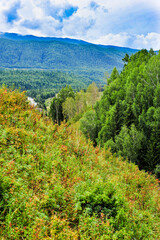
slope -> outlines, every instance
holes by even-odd
[[[129,58],[124,67],[120,75],[118,73],[116,69],[114,69],[102,96],[101,100],[97,103],[96,110],[96,115],[95,119],[97,119],[96,123],[98,130],[96,137],[97,144],[101,144],[101,146],[111,147],[111,151],[129,159],[129,161],[136,163],[139,167],[141,169],[157,174],[157,177],[160,177],[160,136],[159,132],[160,126],[160,102],[159,98],[160,94],[160,51],[157,55],[153,51],[141,50]]]
[[[79,74],[86,75],[86,73],[96,72],[102,79],[105,71],[111,72],[115,65],[119,71],[123,68],[122,58],[128,53],[130,55],[138,51],[133,49],[110,46],[105,46],[97,45],[78,40],[71,39],[55,38],[40,38],[32,36],[22,36],[15,34],[11,34],[7,33],[0,35],[0,49],[1,53],[0,60],[0,67],[9,68],[24,68],[57,69],[65,71],[73,71]]]
[[[90,141],[86,142],[81,134],[74,125],[69,127],[65,124],[60,125],[62,126],[53,125],[48,118],[44,118],[31,107],[27,104],[25,95],[16,91],[13,92],[3,87],[0,91],[0,173],[0,236],[4,239],[47,239],[111,239],[143,239],[158,240],[160,236],[160,194],[158,188],[158,182],[151,176],[144,172],[139,171],[137,166],[124,161],[119,158],[113,157],[110,151],[93,147]]]

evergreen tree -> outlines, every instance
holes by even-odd
[[[141,169],[143,169],[154,172],[156,167],[160,165],[159,159],[160,153],[160,85],[160,51],[157,56],[152,49],[149,52],[145,48],[131,56],[129,59],[127,54],[123,60],[125,63],[123,70],[119,75],[115,67],[110,78],[108,84],[105,88],[103,95],[99,102],[95,105],[98,133],[97,144],[107,147],[111,147],[111,151],[119,154],[138,164]]]
[[[157,126],[153,128],[152,131],[150,139],[148,142],[148,149],[147,151],[145,164],[144,168],[148,171],[153,172],[157,165],[160,165],[160,126]]]

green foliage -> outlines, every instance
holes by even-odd
[[[74,91],[82,89],[86,89],[89,84],[91,83],[91,79],[81,77],[72,73],[67,73],[63,71],[52,70],[10,70],[6,69],[0,71],[0,87],[4,84],[9,87],[11,87],[14,89],[21,89],[21,91],[27,91],[27,95],[35,99],[37,103],[41,103],[43,104],[45,99],[49,98],[54,97],[56,93],[58,93],[61,89],[67,85],[71,85],[74,90]],[[85,84],[84,82],[85,79]]]
[[[128,61],[129,63],[129,55],[126,53],[125,57],[122,59],[122,61],[127,63]]]
[[[125,126],[122,127],[120,132],[115,138],[115,145],[117,149],[117,153],[127,158],[132,162],[135,162],[136,164],[140,164],[139,163],[138,161],[141,154],[140,150],[142,149],[143,144],[145,141],[145,137],[142,132],[139,132],[136,128],[134,124],[132,124],[129,129]],[[109,148],[109,143],[108,146]]]
[[[99,94],[99,90],[94,81],[93,83],[89,85],[86,92],[86,96],[88,105],[91,105],[93,107],[95,104],[98,98]]]
[[[123,205],[123,201],[115,197],[115,193],[114,188],[111,184],[107,184],[104,182],[99,181],[93,184],[93,182],[89,181],[85,182],[81,182],[76,188],[75,203],[76,201],[76,210],[79,212],[83,212],[87,217],[87,215],[92,216],[94,215],[98,217],[108,218],[109,220],[112,216],[113,217],[115,218],[119,210]]]
[[[156,166],[160,164],[160,159],[159,155],[160,147],[159,131],[160,123],[159,113],[160,113],[159,107],[160,83],[160,53],[156,55],[152,50],[148,51],[144,49],[129,57],[127,54],[123,60],[127,63],[124,66],[123,70],[119,75],[117,70],[114,68],[105,90],[101,99],[97,104],[95,110],[96,110],[96,114],[98,134],[97,143],[107,147],[111,146],[111,151],[124,157],[137,164],[140,168],[154,173]]]
[[[28,68],[41,69],[60,70],[69,72],[71,71],[78,75],[82,76],[84,79],[88,79],[92,82],[93,81],[97,82],[98,78],[103,83],[103,77],[106,70],[111,73],[112,69],[116,66],[119,71],[123,68],[123,63],[121,59],[125,56],[126,53],[130,55],[133,53],[137,52],[137,50],[127,48],[123,48],[111,46],[104,46],[96,45],[81,41],[77,40],[70,39],[50,38],[39,38],[35,37],[21,36],[10,34],[5,34],[0,36],[0,46],[1,52],[0,63],[0,67],[9,68],[23,68],[21,69]]]
[[[52,121],[57,123],[59,124],[64,120],[69,118],[73,116],[73,109],[70,110],[72,110],[72,114],[71,111],[68,109],[67,111],[67,104],[66,100],[69,98],[70,100],[75,98],[75,94],[71,86],[66,86],[66,87],[61,89],[59,93],[58,93],[56,97],[54,97],[52,102],[50,108],[49,114],[52,119]],[[74,103],[72,100],[72,104]],[[64,106],[64,111],[63,109]],[[69,105],[68,107],[70,107]]]
[[[74,98],[70,97],[69,97],[67,98],[66,98],[65,102],[63,102],[62,106],[64,118],[67,120],[71,120],[74,116],[76,112],[76,107]]]
[[[111,74],[111,75],[107,81],[108,86],[111,82],[112,82],[117,78],[119,77],[119,73],[116,67],[115,66]]]
[[[93,107],[100,95],[99,90],[95,83],[94,82],[88,86],[86,93],[82,90],[79,92],[74,93],[70,85],[69,89],[68,87],[62,88],[55,98],[54,97],[50,107],[50,111],[49,114],[53,121],[53,122],[57,122],[59,125],[63,120],[67,121],[71,121],[72,120],[76,122],[77,121],[83,116],[83,113],[92,107],[93,109]]]
[[[80,129],[86,137],[87,139],[89,138],[94,142],[97,135],[96,117],[95,112],[92,110],[89,111],[87,111],[80,120]]]
[[[15,239],[19,240],[21,239],[36,240],[47,239],[71,239],[75,240],[82,239],[106,239],[110,240],[129,239],[158,240],[160,236],[160,195],[158,181],[152,176],[142,171],[139,171],[137,166],[122,159],[114,157],[109,150],[94,148],[91,141],[86,141],[76,125],[60,124],[62,125],[53,124],[51,120],[46,117],[42,117],[41,114],[28,104],[26,94],[3,87],[0,91],[0,201],[0,235],[2,240]]]
[[[87,106],[86,99],[86,95],[84,91],[82,89],[80,92],[76,92],[75,98],[76,112],[78,114],[80,114],[85,111]]]

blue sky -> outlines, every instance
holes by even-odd
[[[66,37],[83,40],[97,44],[112,45],[135,48],[139,49],[144,48],[148,49],[152,48],[156,50],[160,49],[160,0],[88,0],[6,0],[0,0],[0,32],[12,32],[24,35],[30,34],[38,36],[57,37]]]

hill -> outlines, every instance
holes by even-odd
[[[136,163],[140,168],[153,173],[157,175],[157,178],[160,178],[160,97],[160,50],[157,55],[153,50],[148,51],[143,49],[135,54],[130,57],[130,58],[126,56],[126,63],[124,66],[123,71],[119,74],[116,68],[114,68],[103,93],[103,95],[99,102],[96,103],[94,115],[92,125],[94,125],[94,132],[89,129],[87,135],[91,132],[91,136],[95,136],[93,140],[96,144],[107,148],[110,147],[112,152],[127,159],[132,162]],[[84,120],[85,126],[89,120],[85,116]]]
[[[115,66],[120,71],[123,67],[122,59],[126,53],[130,55],[138,51],[137,50],[112,46],[97,45],[78,40],[64,38],[46,38],[31,36],[22,36],[20,35],[7,33],[3,34],[1,32],[0,37],[0,49],[1,53],[0,58],[0,67],[5,68],[25,68],[48,69],[52,69],[67,71],[67,72],[71,71],[77,74],[84,76],[88,76],[94,72],[95,74],[95,79],[98,77],[101,81],[103,78],[105,70],[110,73]]]
[[[39,113],[26,102],[26,95],[17,91],[12,91],[2,87],[0,91],[0,173],[0,235],[3,240],[14,239],[47,239],[72,239],[76,240],[81,239],[106,239],[111,240],[128,239],[158,240],[160,237],[160,193],[158,187],[158,181],[147,173],[140,171],[137,166],[122,159],[112,156],[109,150],[94,148],[89,140],[87,143],[76,126],[64,124],[60,126],[52,124],[50,120]]]

